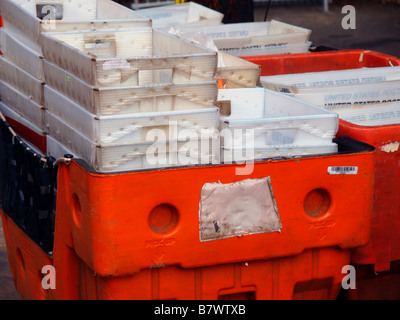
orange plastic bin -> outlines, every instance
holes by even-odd
[[[372,205],[374,150],[371,146],[343,137],[338,140],[339,154],[286,159],[273,159],[256,162],[252,173],[247,176],[236,176],[236,164],[200,166],[108,174],[94,172],[80,159],[72,160],[68,165],[61,163],[58,170],[57,204],[53,250],[51,254],[37,254],[38,246],[25,235],[6,214],[2,214],[10,263],[17,287],[23,297],[39,299],[225,299],[233,298],[276,299],[336,298],[341,287],[342,267],[350,263],[350,249],[368,244]],[[233,184],[240,181],[270,178],[282,229],[276,231],[247,234],[206,241],[200,240],[200,192],[206,183]],[[45,264],[51,264],[56,270],[56,289],[40,290],[41,278],[40,268]],[[345,167],[358,168],[351,174],[332,174],[329,168],[341,168]]]
[[[338,135],[347,135],[363,141],[376,147],[375,168],[374,205],[371,227],[371,240],[367,246],[353,250],[352,259],[353,264],[373,264],[376,272],[390,270],[390,262],[400,260],[400,199],[398,195],[400,184],[400,172],[399,168],[400,152],[398,146],[400,139],[400,125],[389,125],[376,127],[355,125],[340,119]],[[398,58],[377,52],[362,50],[344,50],[342,51],[332,51],[301,54],[294,54],[267,56],[243,57],[247,60],[261,65],[261,76],[284,74],[323,71],[348,69],[352,68],[398,66],[400,62]]]

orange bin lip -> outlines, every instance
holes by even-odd
[[[242,261],[276,258],[298,254],[306,249],[333,246],[352,248],[368,243],[372,201],[373,169],[373,147],[363,151],[281,160],[269,160],[255,163],[253,174],[246,176],[235,175],[236,165],[218,165],[108,174],[90,172],[81,160],[77,159],[68,166],[61,166],[58,173],[57,214],[55,234],[55,251],[57,246],[57,238],[69,239],[68,245],[73,247],[79,257],[93,270],[100,275],[120,276],[133,274],[143,269],[172,265],[179,265],[185,268],[190,268]],[[201,242],[199,238],[199,211],[200,191],[205,183],[231,183],[246,179],[255,179],[270,177],[282,225],[281,232],[261,233]],[[318,194],[311,197],[305,210],[304,201],[312,190],[323,190],[329,197],[329,205],[322,215],[309,216],[306,211],[309,205],[313,209],[319,198]],[[150,216],[158,206],[165,204],[174,208],[176,212],[170,212],[174,225],[164,233],[155,233],[149,222],[159,223],[168,218],[162,212],[165,208],[157,209],[155,218]],[[329,175],[327,169],[332,166],[358,166],[358,175]]]
[[[370,50],[339,50],[333,51],[300,53],[277,55],[255,56],[246,56],[240,57],[261,66],[261,76],[279,75],[283,74],[313,72],[339,70],[367,67],[373,67],[396,66],[400,65],[400,60],[396,57]]]

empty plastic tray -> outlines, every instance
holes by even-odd
[[[135,10],[140,14],[151,19],[152,19],[153,27],[158,28],[167,27],[175,25],[184,26],[218,25],[221,23],[224,16],[223,14],[194,2],[188,2],[181,4],[167,5],[151,8]]]
[[[36,103],[27,96],[25,95],[19,90],[12,86],[0,80],[0,92],[1,102],[19,114],[32,124],[37,127],[41,130],[44,131],[46,126],[45,109],[43,106]]]
[[[15,30],[15,34],[29,38],[34,42],[40,43],[40,37],[43,32],[60,32],[76,30],[117,29],[151,26],[151,21],[138,13],[115,2],[110,0],[68,0],[46,1],[18,0],[0,0],[0,15],[2,16],[5,28]]]
[[[112,145],[105,145],[95,144],[76,130],[54,115],[49,113],[48,117],[49,129],[49,136],[62,146],[57,147],[58,150],[65,148],[71,151],[74,156],[81,158],[96,170],[102,172],[115,172],[137,170],[151,168],[161,168],[191,165],[204,165],[212,163],[219,163],[219,140],[217,134],[211,137],[205,138],[191,138],[184,140],[175,139],[164,141],[157,141],[156,136],[153,141],[139,143]],[[49,149],[54,149],[50,145]]]
[[[385,103],[400,102],[400,80],[394,80],[392,81],[382,81],[359,84],[339,85],[335,86],[313,87],[295,87],[296,92],[290,94],[297,98],[317,105],[329,109],[337,109],[348,108],[358,106],[375,105]]]
[[[338,129],[339,120],[337,114],[316,106],[277,92],[262,88],[251,88],[247,89],[231,89],[219,90],[218,101],[230,101],[230,114],[226,114],[221,117],[220,132],[222,138],[223,156],[223,161],[232,160],[231,153],[239,149],[248,151],[247,159],[262,157],[269,155],[279,156],[292,155],[318,154],[334,152],[336,148],[332,141]],[[243,117],[244,113],[248,116]]]
[[[211,108],[216,100],[218,87],[215,80],[197,83],[177,84],[153,86],[139,86],[99,88],[91,86],[68,72],[44,60],[44,66],[46,81],[49,86],[64,94],[90,112],[97,115],[127,114],[131,113],[182,110],[206,108]]]
[[[0,110],[3,114],[4,116],[9,118],[13,120],[23,126],[32,131],[37,135],[45,138],[46,132],[43,128],[40,128],[33,123],[33,122],[29,120],[24,116],[15,111],[13,107],[8,106],[2,102],[0,102]],[[14,130],[20,128],[15,128],[13,127]]]
[[[219,119],[219,112],[217,107],[205,109],[182,111],[156,112],[133,114],[127,115],[97,116],[90,113],[66,97],[46,85],[45,88],[45,105],[48,112],[54,114],[94,143],[105,145],[140,142],[145,142],[148,134],[157,134],[159,137],[164,136],[164,140],[177,138],[180,134],[189,137],[208,137],[214,135],[217,131]]]
[[[270,54],[275,53],[279,50],[289,51],[308,50],[311,43],[308,42],[312,30],[273,20],[269,22],[251,22],[226,24],[218,26],[190,27],[180,27],[180,29],[186,32],[201,32],[211,37],[219,50],[224,51],[237,56]]]
[[[320,72],[315,72],[269,76],[262,76],[260,79],[261,84],[266,88],[277,91],[288,92],[296,92],[296,87],[315,87],[341,85],[358,84],[373,82],[395,80],[400,80],[400,67],[395,66],[393,67],[385,67],[365,68],[355,69],[339,70]]]
[[[9,84],[16,89],[33,101],[42,106],[44,102],[43,97],[43,88],[44,84],[41,80],[37,79],[26,71],[22,69],[8,60],[7,60],[5,56],[0,56],[0,79]]]
[[[395,103],[385,103],[372,106],[364,106],[348,108],[336,109],[331,110],[337,112],[340,118],[344,120],[357,125],[368,126],[379,126],[396,124],[400,124],[400,102]]]
[[[42,54],[36,51],[19,39],[8,32],[6,28],[0,28],[0,49],[4,56],[5,55],[7,59],[19,67],[23,69],[33,76],[39,80],[44,81],[43,62]]]
[[[126,31],[88,32],[48,34],[43,36],[43,53],[46,60],[70,72],[89,84],[102,87],[115,86],[148,85],[197,82],[213,79],[217,66],[217,53],[211,50],[171,34],[146,28],[137,28]]]

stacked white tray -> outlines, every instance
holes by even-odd
[[[43,63],[43,53],[41,39],[42,33],[61,32],[71,30],[124,29],[151,26],[151,20],[111,0],[51,0],[47,1],[17,0],[0,0],[0,14],[3,19],[4,27],[0,29],[0,50],[3,54],[0,58],[0,95],[4,106],[14,112],[6,112],[10,117],[15,115],[14,121],[35,126],[43,137],[47,134],[46,112],[44,105],[44,91],[45,81]]]
[[[274,20],[267,22],[252,22],[225,24],[217,26],[188,27],[182,26],[178,28],[183,32],[189,33],[200,32],[208,36],[212,39],[219,50],[237,56],[246,56],[274,54],[293,53],[307,52],[311,44],[309,38],[311,34],[311,30]]]
[[[121,29],[151,26],[151,21],[142,15],[111,0],[51,0],[43,1],[39,0],[35,1],[31,0],[0,0],[0,14],[3,18],[3,22],[5,27],[18,37],[35,44],[40,44],[42,33],[87,30],[110,29],[116,30]]]
[[[25,69],[16,64],[14,51],[4,50],[5,30],[1,29],[0,39],[2,55],[0,57],[0,95],[1,101],[6,109],[12,110],[14,112],[7,112],[7,117],[22,124],[20,120],[24,119],[24,126],[29,123],[36,128],[35,132],[44,137],[46,133],[46,111],[44,107],[44,98],[43,93],[44,83],[39,74],[35,74],[35,68],[29,68]],[[16,51],[18,54],[22,51]],[[31,61],[36,60],[31,58]]]
[[[135,30],[49,33],[42,36],[46,85],[44,91],[46,107],[48,111],[48,125],[50,150],[61,150],[50,145],[56,141],[86,161],[99,171],[108,172],[187,165],[215,163],[219,161],[218,128],[219,113],[214,104],[217,97],[217,83],[214,78],[217,68],[217,53],[176,36],[149,28],[136,28]]]
[[[262,88],[243,88],[239,89],[229,89],[219,90],[218,101],[228,103],[228,107],[222,113],[220,124],[221,146],[221,160],[225,162],[238,162],[247,160],[277,157],[333,153],[337,151],[337,145],[332,141],[338,129],[338,118],[337,114],[316,106],[277,92]]]
[[[260,81],[263,87],[276,91],[279,91],[289,93],[296,93],[301,91],[305,87],[327,87],[328,90],[332,86],[365,84],[385,81],[400,80],[400,66],[395,66],[393,67],[385,67],[365,68],[327,71],[321,72],[314,72],[268,76],[264,76],[260,77]]]
[[[203,33],[195,31],[185,32],[176,27],[172,27],[167,31],[170,33],[191,41],[200,45],[208,48],[218,53],[218,69],[215,78],[219,80],[219,86],[222,88],[237,88],[256,87],[259,83],[261,71],[261,66],[236,56],[227,53],[218,49],[211,38]]]
[[[213,108],[197,110],[149,113],[115,116],[103,116],[99,117],[86,112],[82,108],[66,98],[62,99],[57,92],[48,87],[46,89],[47,105],[52,112],[48,113],[49,134],[47,139],[49,155],[57,157],[62,155],[57,154],[55,150],[66,149],[76,156],[85,160],[95,169],[102,172],[116,172],[141,169],[217,163],[219,159],[219,143],[216,129],[218,122],[218,108]],[[68,114],[64,112],[66,108],[70,108]],[[54,104],[52,98],[57,99]],[[61,108],[56,111],[52,108]]]
[[[154,28],[162,28],[176,25],[183,26],[193,26],[216,25],[220,25],[224,16],[223,14],[194,2],[187,2],[187,3],[168,5],[150,8],[135,10],[140,14],[151,19]]]
[[[400,67],[385,67],[354,69],[335,71],[294,74],[261,77],[260,80],[264,87],[277,91],[283,92],[297,98],[317,105],[337,113],[341,119],[358,125],[371,126],[376,126],[394,124],[400,123]]]

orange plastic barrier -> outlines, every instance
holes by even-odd
[[[399,158],[400,152],[396,144],[399,140],[400,132],[400,125],[390,125],[375,127],[356,125],[340,120],[338,136],[346,135],[365,142],[376,147],[374,200],[374,204],[371,233],[371,240],[367,246],[353,250],[352,262],[356,264],[374,264],[376,272],[389,270],[391,261],[400,260],[400,199],[398,195],[400,184]],[[248,60],[261,65],[261,75],[269,75],[310,72],[346,69],[353,68],[395,66],[400,65],[400,60],[395,57],[373,51],[355,50],[346,50],[344,51],[337,51],[269,56],[244,57]],[[395,143],[394,148],[387,150],[383,147]]]

